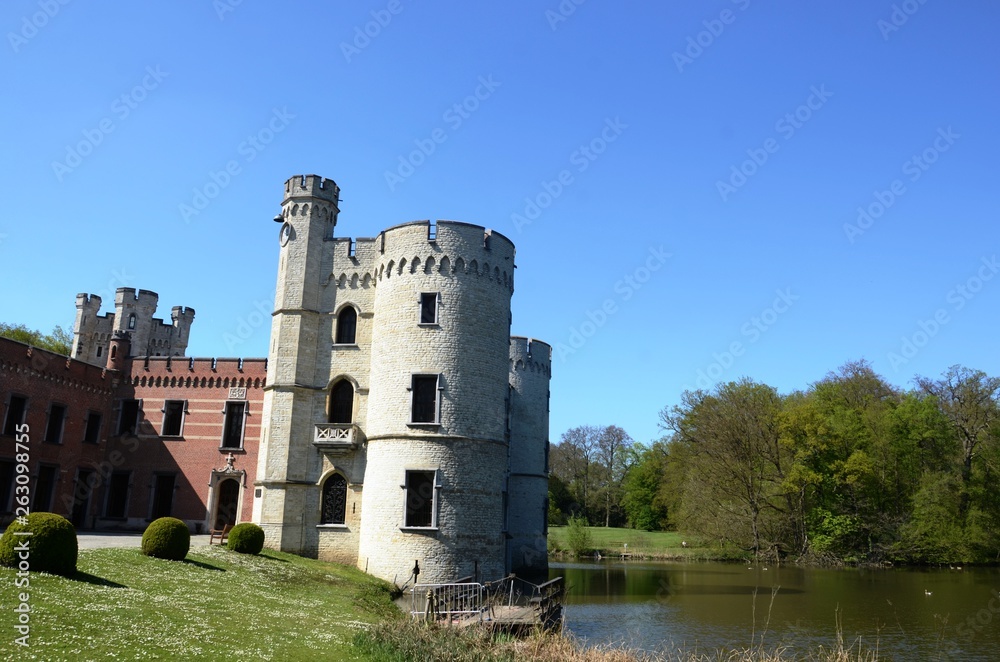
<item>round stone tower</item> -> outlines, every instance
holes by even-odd
[[[510,339],[509,363],[510,377],[510,454],[508,533],[508,568],[518,575],[544,576],[548,572],[546,526],[548,510],[549,392],[551,373],[551,347],[542,341],[516,336]]]
[[[399,225],[383,232],[377,240],[380,254],[374,265],[375,289],[367,427],[367,465],[358,564],[379,576],[406,579],[418,561],[421,582],[444,582],[471,575],[494,580],[505,572],[504,517],[504,487],[507,459],[507,415],[510,303],[513,290],[514,246],[508,238],[475,225],[443,221],[434,226],[425,221]]]

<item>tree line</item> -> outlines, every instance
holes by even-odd
[[[864,361],[849,363],[804,390],[782,395],[774,387],[746,378],[705,390],[685,391],[679,404],[659,412],[664,438],[647,446],[635,443],[617,426],[573,428],[551,452],[550,523],[560,524],[572,515],[595,525],[626,526],[650,530],[675,528],[759,558],[785,558],[827,562],[903,562],[922,563],[995,562],[1000,560],[1000,378],[956,365],[936,379],[917,377],[911,390],[892,387]]]

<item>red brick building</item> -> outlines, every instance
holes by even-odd
[[[176,356],[129,357],[129,335],[120,333],[110,340],[104,368],[0,337],[0,524],[13,519],[25,481],[15,445],[18,426],[28,424],[27,488],[31,512],[48,511],[67,516],[79,529],[143,529],[150,520],[167,515],[182,519],[196,532],[251,518],[267,359],[219,359]]]

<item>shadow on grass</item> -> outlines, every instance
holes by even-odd
[[[226,572],[226,569],[224,568],[188,558],[185,558],[182,562],[186,564],[190,564],[203,569],[222,572]]]
[[[92,574],[80,571],[77,571],[74,575],[67,577],[68,579],[97,586],[104,586],[114,588],[128,588],[127,586]]]
[[[288,559],[281,558],[270,555],[266,549],[257,556],[263,558],[267,558],[267,559],[284,563],[289,563]]]

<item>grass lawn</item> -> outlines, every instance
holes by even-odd
[[[72,579],[32,572],[29,588],[14,589],[15,570],[0,567],[5,613],[0,658],[12,653],[20,660],[70,660],[115,657],[126,659],[151,659],[368,660],[350,643],[358,629],[399,611],[390,602],[389,585],[355,569],[267,550],[259,557],[238,554],[221,547],[194,548],[183,563],[145,557],[136,549],[80,550],[77,576]],[[15,646],[11,600],[16,592],[30,591],[31,617],[29,647]]]
[[[622,554],[627,543],[629,552],[655,557],[670,558],[697,558],[716,557],[721,551],[702,546],[693,539],[685,538],[684,534],[676,532],[653,532],[622,528],[586,527],[590,535],[590,547],[606,556]],[[550,551],[569,550],[566,526],[550,526],[548,534]],[[682,541],[688,541],[688,548],[682,547]]]

